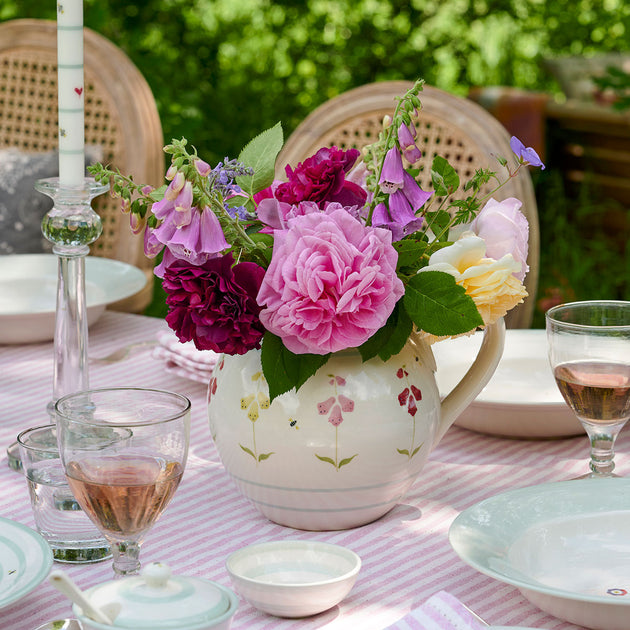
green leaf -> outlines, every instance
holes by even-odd
[[[419,329],[437,336],[462,334],[471,330],[478,326],[483,325],[483,321],[471,297],[467,295],[464,288],[458,285],[450,274],[437,271],[428,271],[419,273],[408,282],[404,299],[404,305],[408,314]]]
[[[259,454],[258,461],[262,461],[268,459],[272,454],[273,456],[274,452],[269,452],[271,453],[264,453],[260,455]]]
[[[251,196],[271,185],[274,179],[276,157],[283,146],[283,133],[281,123],[278,123],[273,127],[264,131],[252,139],[243,149],[237,159],[246,166],[253,168],[254,176],[240,176],[236,178],[236,182],[244,192]]]
[[[324,462],[329,463],[336,467],[335,461],[332,459],[328,457],[320,456],[316,454],[314,455],[320,460]]]
[[[384,361],[397,354],[402,350],[413,328],[413,324],[400,302],[398,302],[385,325],[380,329],[358,348],[363,360],[366,361],[378,355]]]
[[[428,244],[426,241],[410,239],[404,239],[392,244],[398,253],[398,259],[397,268],[415,272],[422,266],[421,261],[423,255],[426,251]]]
[[[431,169],[431,177],[436,196],[445,196],[454,192],[459,188],[460,180],[458,175],[454,168],[449,163],[446,159],[441,156],[436,156],[433,161]]]
[[[271,402],[278,396],[294,388],[298,390],[320,367],[326,363],[330,355],[302,354],[298,355],[291,352],[285,347],[280,338],[267,331],[263,337],[261,357],[263,372],[269,388],[269,394]]]
[[[150,198],[155,201],[161,201],[167,188],[167,186],[168,185],[164,184],[158,188],[154,189],[149,195]]]
[[[397,449],[397,451],[401,454],[409,456],[409,451],[406,449]]]
[[[349,464],[357,455],[358,454],[356,454],[351,457],[342,459],[339,463],[338,468],[340,468],[345,465]]]
[[[432,231],[438,238],[438,240],[443,241],[448,237],[448,228],[451,221],[451,216],[446,210],[440,210],[436,212],[430,212],[426,214],[428,227],[430,227]]]
[[[254,453],[248,448],[240,444],[239,443],[240,448],[249,455],[256,460],[256,457]]]
[[[422,447],[423,445],[423,443],[414,449],[414,450],[411,455],[411,457],[415,456]]]

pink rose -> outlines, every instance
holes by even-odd
[[[471,224],[471,230],[486,242],[486,256],[498,260],[509,253],[521,266],[521,270],[513,274],[521,283],[529,269],[527,263],[529,227],[526,217],[518,209],[523,205],[517,198],[509,198],[500,202],[490,199]]]
[[[290,351],[299,354],[307,353],[322,354],[359,346],[385,324],[396,303],[404,293],[404,286],[396,274],[397,254],[391,244],[391,233],[384,229],[365,226],[344,209],[332,207],[330,211],[299,216],[288,220],[288,230],[276,231],[272,260],[263,280],[257,299],[260,306],[266,306],[259,314],[264,327],[279,336]]]

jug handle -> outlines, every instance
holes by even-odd
[[[490,380],[501,358],[503,352],[505,336],[505,324],[503,318],[485,328],[482,343],[474,362],[461,380],[443,400],[441,404],[441,413],[440,422],[434,439],[433,446],[437,445],[446,432],[457,418],[476,397]]]

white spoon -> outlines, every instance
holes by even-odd
[[[83,630],[82,626],[78,620],[74,619],[61,619],[49,622],[48,622],[41,626],[35,630]]]
[[[61,570],[52,571],[49,577],[50,583],[58,590],[65,595],[74,603],[81,607],[85,615],[97,622],[109,625],[113,625],[113,620],[103,611],[92,604],[85,595],[71,579],[71,578]]]

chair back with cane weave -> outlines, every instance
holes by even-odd
[[[423,107],[414,120],[418,133],[418,145],[423,153],[418,180],[424,190],[431,189],[430,167],[434,156],[438,154],[446,158],[458,173],[462,183],[470,179],[478,168],[489,168],[497,172],[500,168],[493,155],[508,157],[512,154],[508,132],[494,117],[476,103],[430,86],[425,86],[419,95]],[[277,176],[282,178],[286,164],[295,165],[313,154],[323,146],[337,146],[342,149],[361,148],[377,140],[385,114],[392,115],[397,99],[414,85],[406,81],[385,81],[365,85],[346,92],[324,103],[305,118],[287,140],[277,160]],[[532,323],[538,280],[539,254],[539,230],[537,206],[530,174],[524,168],[492,196],[498,200],[516,196],[523,204],[522,210],[529,222],[529,251],[527,261],[530,269],[524,281],[529,297],[506,315],[506,326],[513,328],[528,328]],[[488,193],[492,187],[491,181],[484,190]]]
[[[133,176],[136,182],[159,186],[163,177],[164,162],[162,129],[154,98],[146,81],[128,57],[108,40],[86,27],[84,33],[85,139],[86,149],[92,144],[100,149],[102,162]],[[14,147],[28,153],[49,152],[58,148],[57,82],[57,35],[56,22],[36,19],[20,19],[0,23],[0,148]],[[121,213],[119,202],[107,194],[94,199],[93,206],[102,218],[103,230],[101,237],[92,245],[91,254],[119,260],[140,267],[148,277],[147,285],[142,292],[115,305],[118,309],[139,312],[150,302],[152,294],[152,262],[144,256],[142,238],[132,234],[126,217]]]

